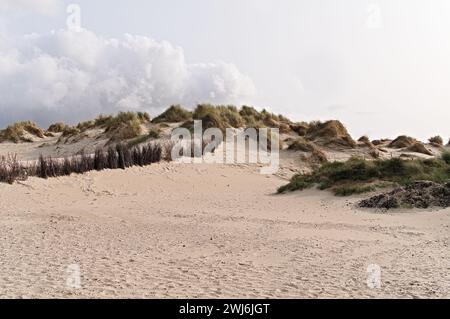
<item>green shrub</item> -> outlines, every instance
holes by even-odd
[[[345,162],[336,162],[326,163],[316,169],[310,174],[303,175],[299,174],[294,176],[288,184],[278,189],[279,193],[311,187],[318,184],[321,189],[334,189],[340,195],[373,190],[373,183],[388,182],[402,185],[406,185],[418,180],[427,180],[439,183],[446,183],[450,178],[450,158],[446,157],[441,159],[413,160],[403,160],[399,158],[394,158],[386,160],[377,159],[379,160],[369,161],[358,158],[352,158]]]

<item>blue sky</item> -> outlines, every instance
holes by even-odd
[[[68,121],[90,116],[95,103],[110,103],[115,105],[98,109],[113,111],[117,108],[145,108],[154,115],[167,105],[162,104],[177,101],[191,106],[197,102],[245,103],[267,108],[277,113],[284,113],[297,120],[305,120],[338,118],[346,124],[354,135],[368,134],[374,137],[393,137],[401,132],[425,138],[439,133],[448,138],[450,129],[447,123],[450,113],[450,59],[450,21],[450,3],[445,0],[387,0],[383,1],[361,0],[284,0],[176,0],[156,1],[82,0],[76,1],[40,0],[2,0],[0,7],[0,35],[9,40],[0,49],[0,57],[16,47],[21,55],[20,62],[33,55],[34,63],[26,66],[35,70],[37,65],[46,65],[34,55],[37,47],[41,53],[56,59],[57,76],[47,76],[61,82],[59,86],[43,86],[26,99],[12,96],[11,80],[27,83],[16,87],[29,90],[34,82],[24,73],[12,73],[3,94],[9,93],[8,105],[0,105],[5,111],[2,123],[30,113],[42,122],[46,118],[68,117]],[[136,73],[116,68],[117,57],[104,56],[110,63],[94,69],[83,64],[91,47],[102,46],[112,38],[119,39],[124,47],[133,46],[132,52],[122,49],[115,54],[131,59],[144,55],[142,64],[135,63],[136,69],[152,64],[151,80],[146,78],[143,84],[135,79],[150,77],[149,73]],[[66,34],[58,34],[58,30],[66,29],[67,5],[75,2],[81,7],[81,27],[90,32],[75,38]],[[123,80],[121,95],[112,100],[96,96],[118,87],[117,83],[103,90],[109,73]],[[139,35],[156,42],[143,50],[132,40],[123,38],[124,34]],[[63,53],[76,61],[77,69],[61,69]],[[85,93],[82,80],[102,88]],[[41,37],[32,44],[22,36],[31,32]],[[66,80],[77,90],[60,89]],[[154,89],[148,96],[142,93],[147,84]],[[46,90],[59,93],[49,97],[44,94]],[[82,52],[73,47],[72,42],[78,42]],[[80,62],[74,53],[80,52],[84,59]],[[166,77],[164,68],[170,68],[170,77]],[[76,105],[79,98],[86,107]],[[33,79],[40,83],[39,74]],[[33,109],[28,104],[39,105]],[[56,37],[49,33],[56,30]],[[177,88],[185,93],[177,94]]]

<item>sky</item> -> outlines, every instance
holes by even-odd
[[[70,0],[0,0],[0,127],[17,120],[30,119],[45,125],[57,120],[75,123],[101,113],[109,113],[121,110],[145,110],[154,116],[172,104],[182,104],[190,108],[199,103],[250,105],[287,115],[294,120],[340,119],[355,137],[366,134],[373,138],[392,137],[405,133],[423,139],[437,134],[450,138],[450,37],[450,1],[446,0],[190,0]]]

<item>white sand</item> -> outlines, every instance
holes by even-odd
[[[13,186],[0,184],[0,297],[81,297],[85,298],[120,297],[211,297],[215,298],[246,297],[450,297],[450,209],[437,211],[402,211],[383,213],[356,209],[353,204],[358,198],[342,199],[320,191],[297,192],[287,195],[273,195],[276,188],[286,182],[277,177],[260,175],[255,167],[212,165],[179,165],[172,163],[162,163],[150,167],[90,173],[85,175],[43,180],[35,178]],[[379,264],[382,270],[382,289],[371,289],[366,286],[368,264]],[[66,287],[67,268],[71,264],[78,264],[81,271],[81,289]]]

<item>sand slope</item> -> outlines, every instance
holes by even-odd
[[[121,297],[214,297],[450,297],[450,210],[397,212],[386,214],[356,209],[353,205],[359,198],[340,199],[318,190],[279,196],[272,193],[286,181],[274,176],[259,175],[256,167],[247,166],[201,165],[162,163],[150,167],[90,173],[86,175],[44,180],[34,178],[12,186],[0,184],[0,297],[81,297],[86,298]],[[382,267],[382,289],[369,289],[366,284],[368,265],[375,263]],[[66,287],[67,265],[78,263],[82,274],[80,290]]]

